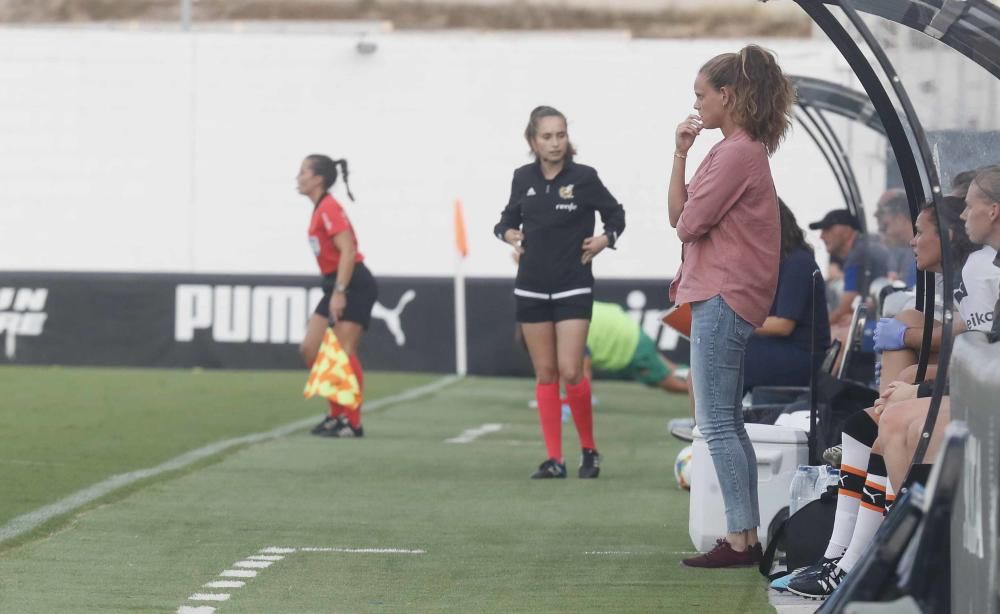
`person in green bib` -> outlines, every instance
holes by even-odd
[[[631,378],[652,387],[656,387],[672,393],[687,393],[688,385],[686,378],[679,375],[679,366],[666,359],[657,349],[655,341],[643,332],[637,322],[615,303],[594,301],[587,341],[588,356],[585,360],[585,370],[589,371],[590,367],[609,374]]]

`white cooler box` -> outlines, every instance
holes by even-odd
[[[758,491],[761,521],[757,535],[765,548],[767,544],[769,525],[777,513],[789,504],[789,487],[799,465],[808,463],[807,433],[799,428],[757,424],[747,424],[746,429],[755,449],[758,467]],[[695,428],[694,435],[689,520],[689,534],[696,549],[701,552],[709,551],[714,546],[717,539],[725,536],[727,532],[724,504],[717,476],[706,442],[699,429]]]

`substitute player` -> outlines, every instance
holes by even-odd
[[[514,247],[520,255],[514,293],[517,301],[516,319],[520,323],[536,375],[536,396],[542,433],[548,456],[531,478],[566,478],[566,470],[561,448],[560,377],[563,381],[583,452],[578,474],[580,478],[597,478],[600,472],[600,459],[593,438],[591,386],[583,371],[583,359],[593,301],[591,260],[605,248],[614,246],[625,225],[624,209],[607,190],[593,168],[575,163],[564,114],[551,107],[539,106],[532,111],[524,134],[536,161],[515,170],[509,200],[493,233]],[[592,237],[596,213],[600,213],[605,232]]]
[[[633,379],[651,387],[655,387],[671,393],[687,394],[688,389],[686,378],[678,374],[678,366],[660,354],[655,341],[644,332],[636,321],[617,304],[595,301],[587,340],[590,362],[593,367],[610,375]]]
[[[308,368],[314,363],[327,327],[332,324],[336,337],[346,353],[363,391],[363,371],[357,352],[362,334],[369,327],[372,309],[377,297],[377,281],[364,263],[353,228],[342,206],[328,193],[342,172],[348,196],[354,200],[349,188],[347,160],[341,159],[335,161],[325,155],[313,154],[303,160],[297,179],[299,193],[309,198],[314,207],[308,231],[309,242],[317,259],[323,278],[324,293],[308,323],[305,337],[300,347],[300,353]],[[332,437],[362,437],[361,407],[352,412],[330,400],[329,415],[311,431],[314,435]]]

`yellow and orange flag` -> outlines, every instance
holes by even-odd
[[[361,406],[362,395],[357,377],[350,364],[348,356],[337,339],[332,328],[327,328],[317,356],[304,389],[304,395],[306,399],[316,396],[322,396],[353,412]]]

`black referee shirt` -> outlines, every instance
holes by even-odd
[[[592,167],[567,161],[562,171],[552,180],[545,179],[539,162],[519,167],[514,173],[509,201],[493,233],[502,240],[507,229],[520,229],[524,236],[522,243],[523,253],[519,261],[515,293],[521,296],[556,299],[590,292],[594,282],[590,264],[581,264],[583,241],[594,234],[595,214],[600,214],[610,247],[614,247],[625,226],[625,211],[605,187]]]

